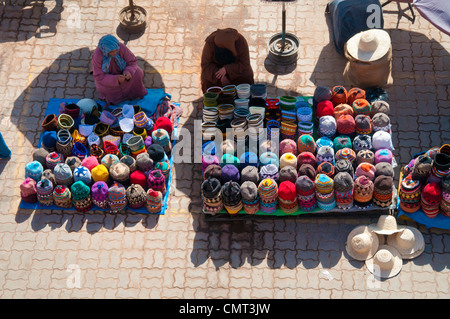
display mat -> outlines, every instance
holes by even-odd
[[[177,141],[173,139],[172,144],[173,145],[171,154],[169,158],[170,173],[168,178],[166,181],[166,188],[167,190],[163,198],[162,210],[154,215],[164,215],[167,208],[167,204],[170,191],[171,183],[171,179],[175,146]],[[55,205],[45,206],[38,203],[28,203],[21,200],[19,207],[24,209],[43,210],[61,210],[76,211],[75,207],[67,208],[63,208]],[[80,99],[61,99],[51,98],[48,103],[45,115],[46,116],[50,114],[59,114],[59,107],[62,102],[69,103],[77,103]],[[124,212],[130,211],[135,213],[152,214],[144,207],[138,209],[134,208],[127,207]],[[102,209],[94,205],[90,211],[100,211],[109,212],[109,209]],[[174,127],[174,136],[178,136],[177,127]],[[41,134],[38,145],[38,149],[41,146],[42,134]],[[106,103],[102,101],[96,101],[98,104],[103,106]],[[130,101],[124,102],[125,103],[134,104]]]
[[[242,220],[244,220],[267,218],[292,217],[313,216],[363,216],[385,214],[393,214],[395,209],[397,208],[397,191],[394,184],[394,191],[392,204],[387,207],[381,207],[374,204],[366,208],[361,208],[354,206],[352,208],[344,210],[336,207],[336,208],[329,210],[323,210],[318,207],[311,211],[305,211],[300,209],[293,213],[287,214],[279,207],[272,213],[265,213],[260,210],[253,214],[248,214],[242,209],[236,214],[231,215],[224,209],[214,215],[210,214],[205,214],[205,220],[210,221]],[[304,101],[312,105],[313,96],[298,96],[296,101]],[[313,137],[315,141],[318,138],[316,125],[313,126]],[[393,167],[397,167],[397,163],[394,157],[393,162]]]

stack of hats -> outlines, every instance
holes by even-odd
[[[223,209],[222,194],[221,189],[222,187],[220,182],[218,179],[209,177],[211,178],[204,180],[201,186],[201,194],[203,202],[203,213],[208,214],[214,215]]]
[[[20,186],[20,191],[21,199],[26,202],[29,203],[35,203],[38,201],[37,194],[37,188],[36,186],[37,184],[35,180],[29,177],[28,176]]]
[[[392,204],[393,196],[394,196],[393,191],[394,186],[393,183],[393,178],[390,176],[380,175],[375,178],[374,183],[373,199],[373,203],[378,206],[385,208],[390,206]]]
[[[439,183],[433,182],[425,185],[421,192],[421,196],[420,205],[427,217],[432,218],[436,217],[439,212],[439,207],[442,197],[442,191]]]
[[[241,199],[242,197],[243,210],[248,214],[254,214],[259,211],[260,207],[258,189],[257,185],[254,182],[250,181],[246,181],[241,184],[240,189]]]
[[[72,202],[71,193],[69,187],[65,185],[56,185],[56,186],[53,191],[53,199],[56,206],[63,208],[71,208],[72,206]]]
[[[93,205],[91,195],[91,191],[89,187],[84,182],[80,180],[72,184],[70,189],[72,196],[72,202],[74,206],[78,212],[85,212],[89,211],[92,207]]]
[[[232,181],[227,181],[229,182],[224,183],[221,190],[222,194],[222,199],[223,205],[226,210],[230,215],[234,215],[238,213],[243,207],[242,199],[240,191],[240,184],[236,182]]]
[[[421,184],[420,180],[415,180],[412,178],[412,174],[408,174],[400,183],[399,196],[400,201],[399,205],[402,210],[408,213],[412,213],[416,212],[420,209],[421,205]]]
[[[278,186],[275,180],[269,179],[264,179],[259,183],[258,188],[258,192],[260,200],[260,209],[263,213],[270,214],[274,213],[276,211],[278,203]]]
[[[93,204],[98,207],[102,209],[107,209],[108,207],[108,185],[103,181],[96,181],[92,186],[91,191]]]
[[[334,180],[328,176],[324,174],[317,174],[315,181],[315,193],[318,207],[326,211],[333,209],[336,205],[336,202],[334,192]]]
[[[299,209],[297,198],[296,184],[290,181],[284,181],[279,184],[278,190],[278,203],[280,208],[284,213],[289,214],[295,213]]]
[[[315,194],[315,184],[312,179],[305,175],[300,175],[297,179],[296,183],[297,199],[300,209],[309,212],[313,210],[317,207],[317,202]]]
[[[450,175],[448,175],[443,178],[442,178],[441,182],[442,198],[440,204],[440,209],[443,215],[449,217],[450,217]]]
[[[422,184],[425,183],[426,180],[430,174],[432,169],[433,163],[433,161],[429,156],[425,155],[421,155],[415,159],[414,165],[412,169],[412,174],[411,178],[415,180],[420,180]]]
[[[354,188],[354,203],[358,208],[365,209],[371,206],[373,202],[374,185],[371,179],[364,175],[361,175],[355,179]]]
[[[46,206],[50,206],[54,204],[53,195],[53,185],[51,181],[45,178],[37,182],[36,188],[37,194],[37,198],[40,205]]]
[[[156,191],[150,188],[149,188],[147,192],[145,207],[149,213],[156,214],[160,212],[162,208],[163,196],[161,192],[160,191]]]
[[[127,204],[127,200],[126,191],[125,187],[121,184],[117,182],[114,182],[108,190],[108,204],[110,213],[118,213],[126,209]]]
[[[337,173],[334,179],[334,190],[336,203],[337,207],[344,210],[349,209],[353,207],[354,181],[352,176],[346,171],[341,172]]]

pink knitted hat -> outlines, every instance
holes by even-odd
[[[89,156],[82,160],[81,165],[85,167],[90,171],[95,167],[99,165],[98,159],[94,156]]]

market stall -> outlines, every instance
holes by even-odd
[[[177,135],[178,118],[182,111],[179,104],[170,102],[170,95],[150,91],[144,99],[137,101],[127,101],[104,110],[104,102],[90,99],[50,99],[46,111],[45,117],[41,124],[42,129],[38,146],[33,152],[33,160],[25,165],[24,180],[20,187],[21,200],[20,207],[28,209],[58,209],[85,212],[96,210],[113,213],[126,212],[165,214],[169,192],[174,149],[176,142],[170,138]],[[148,112],[148,106],[152,107],[152,112]]]
[[[397,164],[394,158],[389,115],[389,105],[386,92],[380,89],[363,90],[358,88],[348,90],[340,85],[330,88],[322,86],[317,87],[313,96],[283,96],[273,97],[267,96],[267,88],[264,84],[242,85],[209,88],[203,97],[203,136],[202,163],[203,181],[202,186],[203,212],[209,220],[283,216],[298,216],[306,214],[325,214],[386,213],[395,209],[397,196],[394,181],[394,168]]]

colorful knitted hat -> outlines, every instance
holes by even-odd
[[[51,181],[53,185],[55,185],[57,184],[55,176],[53,170],[49,169],[45,169],[42,174],[41,179],[45,178],[50,180]]]
[[[352,104],[353,109],[355,118],[358,114],[369,115],[370,117],[371,111],[371,104],[365,99],[356,99]]]
[[[275,181],[278,181],[279,175],[277,166],[273,164],[269,164],[262,167],[261,166],[260,172],[260,176],[261,180],[267,179],[271,179]]]
[[[66,157],[72,155],[73,145],[72,137],[69,130],[65,129],[62,129],[58,131],[57,136],[57,141],[55,147],[57,152],[61,154]]]
[[[54,188],[53,193],[53,199],[56,206],[64,208],[71,208],[72,206],[72,199],[70,190],[68,186],[64,185],[58,185]]]
[[[46,158],[47,168],[51,169],[53,170],[58,163],[62,163],[63,161],[61,154],[55,152],[51,152]]]
[[[319,138],[316,140],[316,145],[317,149],[318,149],[323,146],[327,146],[332,147],[334,146],[333,141],[328,137],[324,136]]]
[[[289,152],[283,154],[280,159],[280,168],[282,168],[288,166],[293,166],[291,167],[297,168],[297,158],[293,153],[289,153]]]
[[[154,124],[153,130],[162,129],[166,130],[168,132],[169,136],[172,134],[173,128],[173,124],[171,120],[167,117],[166,116],[162,116],[157,119]]]
[[[374,204],[381,207],[388,207],[392,204],[393,194],[394,182],[392,177],[388,176],[381,175],[376,177],[374,181],[374,185],[373,200]]]
[[[148,187],[153,189],[154,190],[159,191],[164,195],[166,192],[166,187],[165,183],[166,181],[164,176],[160,170],[155,169],[149,172],[147,181],[148,183]]]
[[[37,161],[33,161],[26,164],[25,169],[25,178],[31,178],[37,182],[39,182],[43,173],[44,170],[42,164],[39,162]]]
[[[130,169],[130,173],[135,171],[137,169],[136,166],[136,161],[133,157],[129,155],[126,155],[120,158],[120,162],[126,164]]]
[[[347,136],[343,135],[339,135],[341,136],[338,136],[334,139],[333,144],[332,146],[336,154],[340,149],[347,148],[351,149],[352,147],[351,138]]]
[[[289,214],[295,213],[299,207],[297,199],[297,195],[296,188],[295,184],[289,181],[285,181],[280,183],[278,191],[278,204],[280,208],[284,213]]]
[[[131,208],[135,208],[135,209],[143,207],[145,205],[147,197],[147,193],[146,192],[142,186],[138,184],[131,184],[126,190],[126,194],[128,205]]]
[[[95,182],[101,181],[106,182],[108,182],[109,178],[109,174],[108,169],[105,165],[101,164],[92,169],[91,174],[92,180]]]
[[[332,89],[332,94],[331,101],[332,101],[334,106],[344,103],[347,103],[347,90],[342,86],[334,86]]]
[[[343,159],[339,159],[341,160],[337,160],[336,163],[334,167],[335,171],[335,174],[337,174],[341,172],[345,172],[348,173],[353,179],[354,173],[354,169],[352,164],[349,160]]]
[[[145,206],[148,212],[154,214],[155,214],[159,213],[162,209],[163,196],[161,192],[160,191],[156,191],[152,189],[148,189],[147,193]]]
[[[107,209],[108,207],[108,186],[105,182],[101,181],[100,181],[93,183],[91,190],[93,204],[98,207],[102,209]]]
[[[298,171],[297,177],[304,175],[308,176],[311,180],[314,180],[316,176],[316,171],[312,165],[308,164],[302,164]]]
[[[291,166],[286,166],[282,168],[281,168],[279,172],[279,175],[278,180],[280,183],[284,181],[290,181],[294,183],[296,182],[297,178],[297,171],[295,166],[295,168]]]
[[[143,111],[139,111],[141,112],[136,113],[133,118],[136,127],[141,127],[146,128],[150,123],[149,119]]]
[[[355,152],[359,152],[361,150],[371,150],[372,148],[372,137],[369,135],[358,135],[354,138],[353,143],[353,148]]]
[[[72,150],[72,154],[77,157],[81,159],[79,160],[83,160],[87,155],[87,150],[85,146],[81,143],[79,142],[75,142]]]
[[[354,133],[355,133],[356,128],[356,124],[355,120],[353,116],[348,114],[342,114],[336,121],[336,130],[338,134],[350,135]]]
[[[335,175],[334,180],[334,190],[337,192],[346,193],[350,191],[353,191],[354,184],[354,180],[352,176],[349,173],[345,172],[340,172]]]
[[[334,116],[336,120],[337,122],[339,118],[344,115],[350,115],[353,119],[353,109],[350,105],[346,104],[340,104],[334,107]]]
[[[304,152],[309,152],[313,154],[316,152],[316,145],[314,140],[312,136],[308,134],[304,134],[299,137],[297,143],[297,149],[299,154],[303,153]]]
[[[247,181],[250,181],[256,184],[258,184],[260,180],[259,173],[257,168],[253,166],[248,166],[243,169],[242,170],[240,174],[241,178],[241,183],[243,183]]]
[[[313,166],[315,168],[317,165],[317,163],[315,155],[311,152],[301,152],[297,157],[297,167],[299,168],[304,164],[309,164]]]
[[[109,170],[112,164],[113,165],[115,163],[120,162],[119,157],[113,154],[107,154],[102,158],[101,163],[101,164]]]
[[[223,167],[223,166],[228,164],[236,166],[236,168],[239,168],[240,164],[240,160],[236,156],[229,154],[223,154],[223,155],[220,162],[221,166]]]
[[[71,169],[68,164],[62,163],[58,163],[54,169],[53,171],[56,183],[61,185],[65,185],[67,186],[71,185],[74,181],[74,177]]]
[[[110,175],[113,180],[118,182],[124,185],[128,183],[130,178],[130,168],[125,164],[121,162],[117,162],[117,163],[112,164],[109,170]]]
[[[297,194],[300,195],[309,195],[314,194],[315,186],[315,182],[305,175],[302,175],[297,178],[296,185]]]
[[[147,188],[147,177],[143,172],[139,170],[134,170],[130,175],[130,183],[133,184],[137,184],[141,186],[145,189]]]
[[[108,202],[110,213],[118,213],[122,211],[124,211],[127,206],[127,200],[126,191],[125,187],[121,184],[117,182],[114,182],[112,186],[108,188]]]
[[[72,172],[76,169],[74,168],[81,166],[82,162],[78,157],[74,156],[69,156],[71,157],[66,158],[65,163],[66,164],[71,168]]]
[[[379,163],[384,162],[388,163],[392,165],[393,161],[393,155],[391,150],[387,149],[380,149],[376,151],[374,155],[374,164],[378,164]]]
[[[362,114],[358,114],[355,118],[355,133],[359,135],[367,134],[371,134],[373,128],[372,121],[369,115]]]
[[[28,203],[35,203],[38,201],[37,194],[36,181],[33,179],[28,177],[21,183],[20,188],[21,201],[22,200]]]
[[[357,166],[362,163],[367,163],[374,164],[374,153],[370,150],[364,149],[366,150],[361,150],[357,152],[355,164]]]
[[[171,145],[170,137],[167,131],[163,129],[157,129],[152,132],[152,143],[155,143],[160,145],[164,148],[165,152],[170,152],[172,146]]]
[[[335,134],[337,130],[337,123],[334,117],[335,116],[327,115],[326,116],[322,116],[319,120],[319,125],[318,132],[323,136],[333,137]]]
[[[371,180],[372,182],[375,178],[375,174],[376,170],[375,166],[369,163],[360,163],[356,168],[355,172],[355,176],[356,178],[360,176],[365,176]]]
[[[344,148],[339,150],[338,150],[335,155],[335,160],[338,161],[344,159],[344,160],[348,160],[352,165],[356,158],[356,154],[354,150],[349,148]]]
[[[240,175],[239,170],[236,166],[229,164],[227,164],[223,166],[221,170],[221,180],[224,184],[225,183],[229,181],[238,182],[240,181]]]
[[[259,199],[258,188],[256,184],[250,181],[246,181],[241,185],[240,190],[243,206],[244,211],[248,214],[254,214],[259,211],[260,207]]]
[[[442,197],[442,192],[441,188],[439,184],[435,182],[429,183],[424,186],[422,190],[421,195],[420,205],[426,216],[430,218],[435,218],[439,213],[439,205],[441,201]]]
[[[318,149],[316,158],[317,162],[318,165],[322,163],[323,162],[329,162],[333,164],[334,164],[335,160],[334,153],[334,149],[331,147],[326,146],[322,146],[322,147]]]
[[[321,194],[328,194],[332,192],[334,187],[334,183],[333,179],[328,176],[324,174],[318,174],[317,176],[316,174],[315,182],[314,180],[316,192],[318,192]]]
[[[170,167],[169,162],[157,162],[155,166],[155,169],[160,170],[163,174],[166,180],[169,178],[170,172]]]
[[[363,175],[361,176],[360,176],[355,179],[354,190],[354,204],[360,208],[364,208],[369,207],[372,203],[374,187],[373,183],[370,179]]]
[[[334,107],[332,102],[328,100],[326,100],[317,103],[316,116],[318,118],[320,118],[324,116],[333,116],[334,118]]]
[[[366,95],[365,91],[359,88],[358,88],[354,87],[356,88],[352,88],[348,91],[347,98],[347,103],[351,105],[352,105],[355,100],[360,99],[365,99]]]
[[[97,157],[93,156],[89,156],[87,157],[81,161],[81,166],[83,166],[87,168],[90,171],[99,164]]]
[[[80,166],[74,169],[73,176],[74,182],[81,181],[89,187],[90,187],[92,180],[91,172],[87,168],[83,166]]]
[[[323,162],[319,165],[318,166],[316,172],[316,174],[324,174],[331,178],[333,178],[335,173],[335,170],[333,164],[329,162]]]
[[[46,206],[50,206],[54,204],[53,197],[53,186],[52,182],[47,179],[41,179],[41,180],[37,182],[36,188],[37,194],[37,198],[40,205]]]

